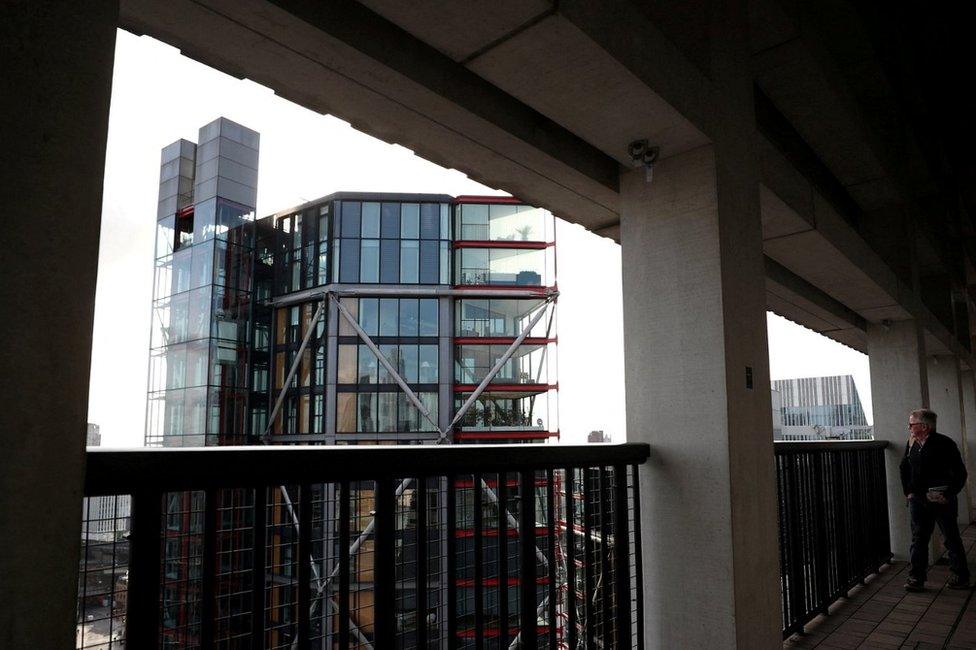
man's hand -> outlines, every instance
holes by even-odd
[[[906,500],[911,500],[913,497],[913,493],[910,493],[906,495]]]

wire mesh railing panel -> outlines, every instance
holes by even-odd
[[[86,497],[83,504],[77,611],[76,648],[81,649],[113,650],[125,647],[125,628],[124,621],[128,591],[128,579],[130,514],[131,500],[129,495]]]
[[[496,463],[480,471],[472,463],[466,472],[430,471],[411,475],[387,470],[370,478],[368,465],[354,478],[315,480],[307,471],[294,482],[258,481],[243,472],[219,485],[211,476],[200,490],[168,489],[162,484],[133,493],[131,527],[125,497],[102,497],[114,503],[109,517],[86,516],[86,555],[79,573],[79,648],[119,648],[129,634],[129,647],[309,648],[422,649],[451,647],[499,650],[534,648],[639,647],[640,587],[639,522],[636,466],[603,464],[561,468],[543,465],[504,470]]]
[[[804,625],[818,614],[825,613],[830,605],[890,560],[884,442],[847,442],[843,443],[777,443],[775,468],[778,490],[778,501],[782,623],[784,637],[802,630]]]

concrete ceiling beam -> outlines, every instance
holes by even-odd
[[[164,4],[147,0],[121,0],[120,23],[123,28],[157,37],[205,64],[266,85],[281,96],[320,112],[331,114],[376,137],[405,146],[425,158],[456,169],[487,185],[499,188],[589,228],[617,220],[617,162],[556,123],[355,2],[282,2],[274,4],[257,0],[176,0]]]

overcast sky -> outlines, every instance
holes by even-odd
[[[199,127],[222,115],[261,132],[258,217],[337,191],[428,192],[450,194],[501,194],[453,170],[447,170],[415,156],[408,149],[384,143],[357,131],[338,119],[314,113],[280,98],[261,85],[232,78],[181,56],[177,50],[152,39],[118,32],[106,166],[88,420],[100,425],[105,446],[142,446],[147,382],[154,239],[160,148],[179,138],[196,141]],[[622,313],[619,246],[572,224],[557,221],[559,288],[559,420],[564,442],[581,442],[591,429],[602,429],[621,442],[624,436]],[[770,365],[773,378],[853,374],[870,422],[870,392],[867,357],[776,316],[769,316]]]

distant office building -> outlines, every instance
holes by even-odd
[[[853,377],[849,375],[773,380],[772,385],[774,395],[778,393],[780,402],[781,434],[777,439],[774,430],[774,439],[794,440],[849,439],[869,439],[873,437],[872,428],[868,425]]]
[[[106,542],[116,542],[124,533],[128,532],[128,525],[131,503],[131,497],[127,495],[114,496],[88,497],[83,498],[83,517],[82,540]],[[98,424],[87,423],[86,446],[91,447],[96,447],[100,445],[100,433]]]
[[[611,436],[605,433],[601,430],[594,430],[589,433],[587,441],[589,443],[607,443],[611,442]]]
[[[86,436],[86,446],[100,446],[101,439],[99,426],[97,424],[87,423]]]
[[[772,416],[773,434],[774,440],[781,440],[783,432],[782,396],[779,390],[773,389],[771,391]]]

